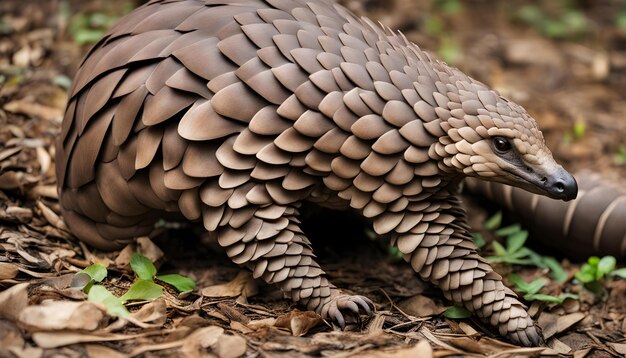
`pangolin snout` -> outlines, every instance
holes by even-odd
[[[544,189],[555,197],[562,200],[567,201],[575,199],[577,197],[578,187],[576,180],[571,174],[564,169],[561,168],[554,173],[543,180],[544,185]]]

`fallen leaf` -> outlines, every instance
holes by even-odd
[[[255,284],[255,283],[250,273],[245,271],[240,271],[234,279],[229,282],[224,284],[220,284],[206,287],[201,291],[202,296],[209,297],[236,297],[241,295],[245,292],[249,292],[251,291],[248,287]],[[250,297],[250,294],[245,296]]]
[[[63,331],[57,332],[35,332],[32,336],[33,341],[41,348],[55,348],[78,343],[93,342],[103,342],[129,340],[142,337],[147,334],[128,335],[107,333],[103,335],[91,334],[84,334],[79,332]]]
[[[247,349],[247,341],[242,337],[238,335],[222,334],[218,339],[217,343],[214,346],[214,350],[219,358],[238,358],[242,356],[246,353]]]
[[[322,318],[317,313],[310,311],[301,312],[297,308],[288,313],[278,317],[276,320],[275,325],[277,327],[286,329],[291,332],[293,336],[301,337],[307,334],[309,330],[317,326],[323,322]]]
[[[608,342],[607,345],[614,349],[617,353],[624,355],[626,355],[626,344],[624,343],[614,343]]]
[[[418,344],[408,348],[403,348],[395,350],[381,350],[369,352],[364,352],[358,355],[359,357],[366,358],[406,358],[410,357],[421,358],[433,358],[433,352],[432,348],[429,343],[425,340],[421,340]]]
[[[124,358],[129,356],[127,355],[105,346],[96,344],[86,344],[85,348],[89,357],[90,358]]]
[[[17,265],[10,263],[0,263],[0,280],[9,279],[16,277],[19,271],[19,269]]]
[[[137,311],[132,313],[132,316],[137,320],[144,323],[151,322],[155,324],[162,325],[164,324],[167,318],[167,305],[164,299],[160,298],[156,300],[144,305]]]
[[[65,301],[46,301],[40,305],[29,306],[22,310],[19,316],[19,322],[26,326],[31,330],[51,330],[78,329],[92,331],[99,327],[100,322],[104,316],[103,311],[97,306],[90,302],[85,301],[81,302]]]
[[[20,314],[28,305],[28,296],[27,289],[29,285],[28,283],[22,283],[11,287],[4,291],[0,292],[0,318],[4,318],[16,322]]]
[[[53,121],[59,123],[61,122],[63,115],[63,109],[52,107],[44,105],[25,99],[12,101],[4,105],[4,109],[9,112],[23,114],[32,117],[37,117],[49,121]]]
[[[580,321],[584,318],[585,318],[586,314],[581,312],[577,312],[575,313],[574,313],[559,317],[557,320],[557,333],[561,333]]]
[[[162,258],[164,254],[162,250],[156,245],[147,237],[140,237],[136,239],[137,249],[138,252],[147,258],[153,263],[155,263]]]
[[[399,303],[398,307],[408,314],[417,317],[422,317],[433,316],[438,315],[446,311],[446,307],[442,305],[439,305],[429,298],[425,296],[421,295],[416,295]]]
[[[180,352],[186,357],[194,358],[206,357],[205,350],[218,342],[220,336],[224,333],[224,329],[216,326],[211,326],[207,327],[201,328],[192,333],[185,339]]]

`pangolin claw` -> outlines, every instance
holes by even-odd
[[[321,308],[320,314],[323,318],[336,323],[341,329],[345,329],[346,324],[346,320],[344,317],[344,313],[352,316],[359,322],[361,312],[368,316],[371,316],[375,309],[375,307],[372,301],[366,297],[358,295],[339,294],[329,299]]]

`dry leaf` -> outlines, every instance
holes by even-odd
[[[74,329],[79,329],[91,331],[96,329],[104,316],[103,311],[96,305],[87,301],[80,302],[66,301],[47,301],[42,304],[35,306],[29,306],[22,310],[19,316],[19,322],[25,325],[32,330],[51,330]]]
[[[90,358],[125,358],[129,356],[105,346],[96,344],[86,344],[85,348],[89,357]]]
[[[247,349],[247,343],[245,339],[238,335],[234,335],[222,334],[218,339],[218,340],[214,347],[215,352],[219,358],[238,358],[242,356],[246,353]]]
[[[303,312],[295,309],[288,313],[277,318],[275,323],[275,327],[284,328],[291,332],[293,336],[297,336],[298,337],[303,336],[309,332],[309,330],[317,326],[323,322],[322,317],[315,313],[316,312],[308,311]]]
[[[577,312],[575,313],[574,313],[559,317],[557,320],[557,333],[561,333],[580,321],[587,315],[581,312]]]
[[[142,306],[141,309],[133,313],[132,316],[137,320],[144,323],[151,322],[155,324],[160,326],[164,324],[167,318],[167,305],[163,297]]]
[[[446,311],[446,307],[442,305],[439,305],[429,298],[425,296],[421,295],[416,295],[399,303],[398,307],[408,314],[417,317],[422,317],[433,316],[438,315]]]
[[[202,296],[209,297],[236,297],[245,294],[246,297],[250,297],[252,292],[254,292],[256,288],[256,284],[253,279],[250,273],[245,271],[240,271],[234,279],[227,283],[205,287],[201,292]]]
[[[11,279],[17,276],[19,269],[17,265],[10,263],[0,263],[0,280]]]
[[[427,340],[422,340],[414,346],[408,348],[404,348],[396,350],[382,350],[362,353],[357,356],[365,358],[407,358],[411,357],[416,358],[433,358],[433,352],[432,348]]]
[[[127,335],[106,333],[105,335],[89,334],[83,334],[78,332],[64,331],[57,332],[35,332],[32,336],[33,341],[40,347],[45,348],[55,348],[78,343],[93,342],[104,342],[128,340],[145,336],[145,334]]]
[[[162,250],[156,245],[147,237],[139,237],[136,241],[137,247],[137,251],[144,256],[148,258],[151,262],[155,263],[162,258],[164,254]]]
[[[4,291],[0,292],[0,318],[5,318],[11,321],[17,321],[20,314],[28,305],[28,296],[27,289],[29,285],[28,283],[21,283],[10,288]]]
[[[215,326],[210,326],[208,327],[201,328],[195,331],[186,338],[181,349],[181,353],[186,357],[191,358],[196,358],[205,357],[205,350],[218,342],[217,341],[224,331],[222,328]]]
[[[25,99],[12,101],[4,105],[4,109],[10,112],[23,114],[32,117],[37,117],[49,121],[60,123],[63,116],[63,109],[52,107],[44,105]]]
[[[40,211],[47,221],[55,227],[61,230],[69,231],[63,220],[52,210],[40,201],[38,201],[37,206]]]

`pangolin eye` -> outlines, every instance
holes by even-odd
[[[498,152],[503,153],[508,152],[511,148],[511,144],[508,139],[501,137],[496,137],[493,139],[494,145],[495,147]]]

